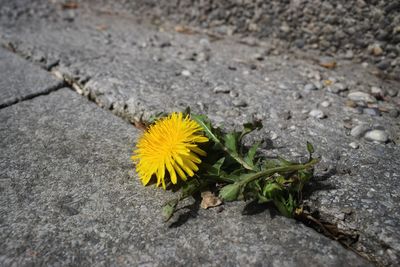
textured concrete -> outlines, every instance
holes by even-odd
[[[2,48],[0,48],[0,104],[0,108],[4,107],[25,99],[28,99],[40,94],[44,94],[57,89],[62,85],[62,81],[58,80],[47,73],[39,67],[32,64],[12,53]]]
[[[160,214],[160,205],[172,195],[159,189],[142,187],[135,175],[129,157],[138,131],[125,122],[84,99],[67,88],[57,92],[5,108],[0,111],[0,144],[2,148],[0,155],[0,214],[1,223],[0,266],[37,266],[41,265],[64,266],[72,265],[119,266],[145,265],[150,266],[184,266],[207,265],[212,266],[253,265],[276,266],[335,266],[347,264],[354,266],[368,266],[367,262],[342,247],[337,243],[294,221],[279,217],[271,218],[268,212],[247,216],[241,214],[243,206],[235,204],[228,205],[224,211],[204,210],[197,212],[196,205],[182,210],[180,219],[170,225],[163,223]]]
[[[304,155],[306,141],[311,141],[322,159],[317,168],[315,182],[307,194],[308,204],[318,210],[325,219],[337,223],[342,230],[361,235],[354,248],[382,265],[396,265],[400,258],[400,236],[397,230],[400,226],[399,172],[400,160],[400,125],[398,117],[391,117],[400,109],[399,83],[380,79],[372,74],[372,69],[357,62],[336,58],[336,69],[323,68],[318,63],[321,59],[311,54],[281,54],[266,41],[243,44],[244,40],[229,39],[219,40],[206,34],[178,34],[167,29],[139,23],[137,17],[120,16],[109,10],[101,11],[83,8],[62,10],[57,5],[41,4],[30,7],[26,5],[19,12],[16,20],[11,10],[9,19],[0,18],[0,33],[4,44],[11,45],[17,53],[47,68],[57,62],[53,71],[74,85],[82,93],[104,108],[129,120],[149,117],[156,112],[178,110],[191,106],[193,110],[208,114],[214,122],[228,128],[239,127],[241,123],[257,119],[263,120],[264,129],[252,135],[249,139],[265,140],[261,152],[272,157],[278,154],[294,159],[301,159]],[[348,102],[348,91],[370,93],[371,87],[378,87],[389,93],[367,108],[387,110],[379,116],[372,116],[366,113],[360,114],[364,107]],[[361,124],[366,125],[366,129],[382,129],[388,134],[390,141],[386,143],[373,143],[364,138],[350,135],[351,129]],[[310,111],[316,109],[323,111],[323,119],[312,117]],[[116,131],[109,134],[118,136]],[[330,58],[322,60],[329,63]]]

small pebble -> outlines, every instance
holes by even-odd
[[[328,101],[323,101],[321,104],[322,107],[326,108],[330,106],[330,102]]]
[[[300,93],[298,92],[293,92],[292,94],[292,98],[295,100],[301,99],[302,97]]]
[[[379,44],[375,44],[370,47],[369,48],[371,52],[374,56],[378,56],[382,55],[383,51]]]
[[[238,97],[239,95],[240,94],[236,91],[230,91],[229,93],[230,97],[235,98],[233,97]]]
[[[350,133],[351,136],[356,137],[360,137],[366,133],[369,129],[368,125],[364,124],[359,124],[361,125],[358,125],[354,127],[353,128]]]
[[[388,95],[392,97],[394,97],[398,94],[398,90],[394,89],[395,88],[391,88],[387,90]]]
[[[341,92],[343,92],[347,90],[347,86],[341,83],[335,83],[327,87],[327,90],[330,92],[337,94]]]
[[[319,81],[315,81],[317,82],[314,82],[315,87],[318,89],[322,89],[324,85]]]
[[[355,142],[351,142],[349,145],[350,147],[354,149],[358,149],[359,147],[359,145]]]
[[[344,56],[345,59],[352,59],[354,56],[354,54],[352,50],[348,50]]]
[[[389,136],[388,135],[385,131],[381,130],[373,130],[366,132],[364,138],[370,141],[380,142],[381,143],[385,143],[389,140]]]
[[[353,108],[357,107],[357,105],[354,101],[348,100],[346,100],[345,103],[346,106]]]
[[[322,110],[316,109],[314,109],[310,111],[309,115],[315,118],[322,119],[326,118],[326,116]]]
[[[378,109],[374,108],[364,108],[363,111],[364,114],[367,114],[373,116],[380,116],[380,111]]]
[[[351,100],[357,102],[357,101],[361,101],[369,103],[376,103],[377,101],[374,97],[367,93],[359,91],[353,91],[355,92],[350,92],[347,97]]]
[[[304,90],[307,91],[316,90],[318,89],[314,84],[310,83],[308,85],[307,83],[304,87]]]
[[[187,70],[183,70],[181,73],[182,75],[187,77],[190,76],[191,76],[191,72]]]
[[[371,86],[371,94],[377,98],[383,98],[385,94],[383,90],[381,88],[373,86],[372,88]]]
[[[230,93],[231,89],[228,86],[224,85],[220,85],[216,86],[213,90],[213,92],[218,94],[219,93]]]
[[[248,105],[244,100],[240,100],[236,99],[237,100],[233,100],[232,103],[235,107],[246,107]]]
[[[330,57],[321,57],[319,61],[319,64],[324,67],[327,68],[331,69],[336,67],[336,63],[337,64],[335,59]]]
[[[272,132],[271,135],[271,140],[276,140],[278,137],[278,135],[274,132]]]

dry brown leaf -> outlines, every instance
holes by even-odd
[[[200,205],[202,209],[207,209],[209,208],[218,206],[222,204],[222,201],[211,192],[209,191],[205,191],[201,193],[202,200]]]
[[[193,30],[187,27],[181,25],[177,25],[176,27],[175,25],[175,31],[179,33],[188,34],[192,34],[194,33]]]
[[[77,9],[78,7],[78,3],[73,1],[68,1],[64,3],[62,3],[62,8],[65,9]]]
[[[330,69],[332,69],[336,67],[337,63],[334,61],[326,61],[324,62],[320,62],[319,64],[323,67]]]
[[[134,127],[140,130],[145,131],[147,130],[147,126],[145,122],[142,120],[133,120],[132,123]]]
[[[108,26],[103,24],[99,24],[101,25],[96,25],[96,29],[100,31],[104,31],[108,29]]]

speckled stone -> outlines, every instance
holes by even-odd
[[[1,223],[0,266],[41,266],[45,265],[60,266],[131,266],[145,264],[153,266],[189,266],[210,265],[227,266],[238,265],[242,266],[272,264],[276,261],[287,266],[335,266],[347,264],[354,266],[368,266],[368,262],[331,240],[311,229],[290,219],[272,216],[265,210],[254,215],[243,215],[244,204],[233,203],[225,205],[225,211],[199,210],[196,203],[181,210],[170,223],[164,223],[161,214],[161,204],[174,196],[169,192],[151,187],[143,187],[136,176],[130,157],[139,130],[68,89],[62,89],[56,92],[0,110],[0,178],[0,205]]]
[[[0,47],[0,96],[0,108],[4,107],[25,99],[28,99],[41,94],[45,94],[58,89],[62,86],[62,81],[56,79],[50,74],[39,67],[23,59],[18,55],[16,55]]]

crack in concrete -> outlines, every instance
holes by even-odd
[[[45,95],[49,95],[51,93],[63,88],[65,88],[65,83],[63,82],[58,85],[51,87],[50,87],[42,92],[29,94],[25,96],[20,98],[13,101],[10,101],[6,103],[0,104],[0,109],[1,109],[17,104],[21,102],[28,101],[37,97]]]

